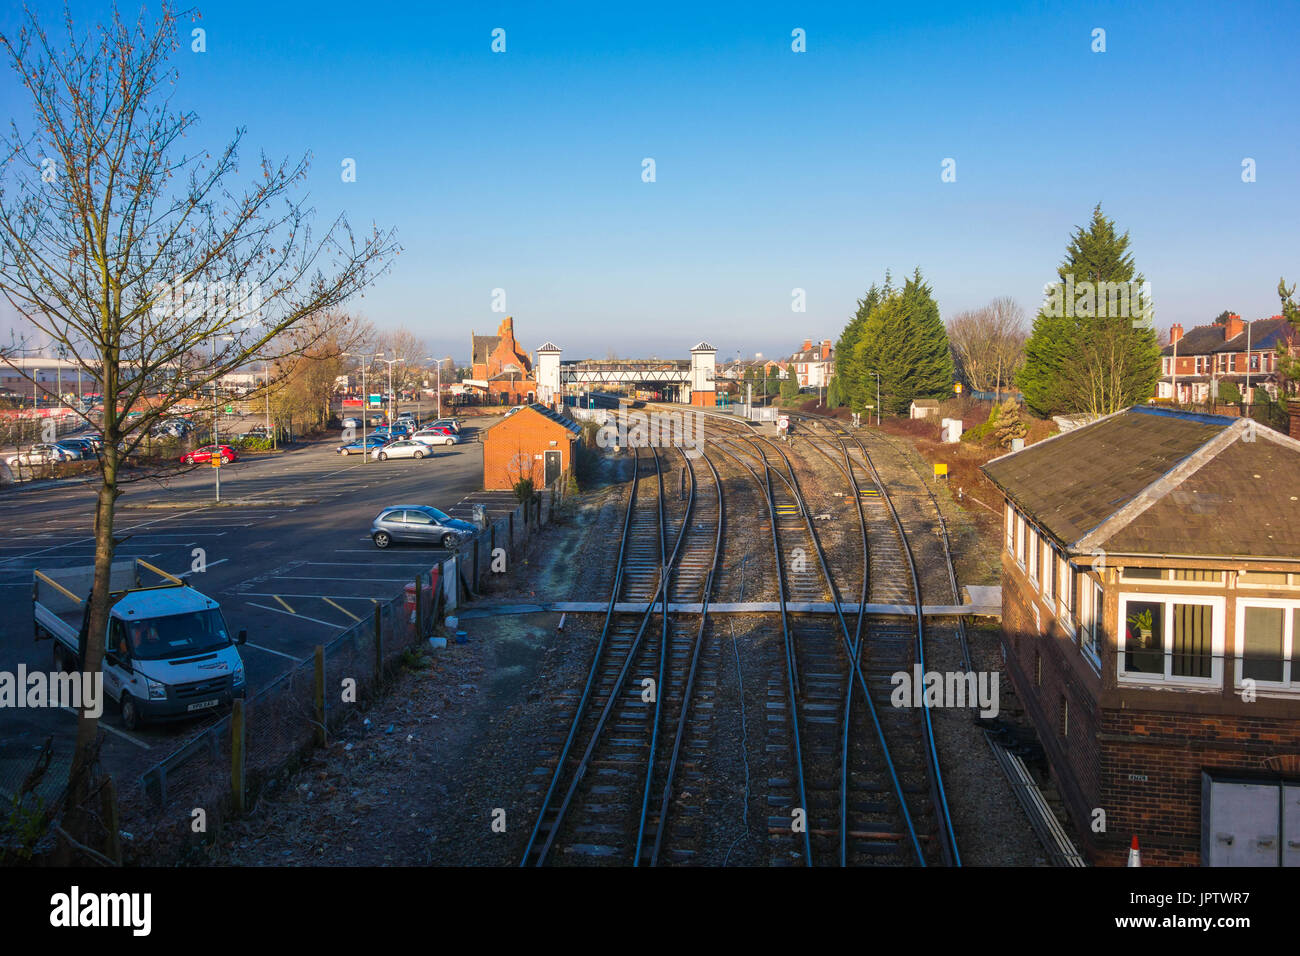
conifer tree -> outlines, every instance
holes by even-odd
[[[1076,228],[1058,271],[1059,283],[1051,285],[1025,348],[1025,363],[1015,379],[1030,410],[1041,416],[1073,412],[1107,414],[1150,398],[1160,373],[1160,355],[1148,297],[1141,293],[1145,279],[1136,271],[1127,232],[1120,236],[1098,203],[1088,226]]]

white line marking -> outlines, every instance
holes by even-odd
[[[301,598],[326,599],[326,595],[318,594],[277,592],[279,593],[263,592],[240,592],[235,596],[240,597],[256,596],[263,597],[290,597]],[[353,600],[372,601],[377,599],[366,596],[357,596],[333,594],[328,596],[340,600]]]
[[[331,581],[367,583],[391,583],[407,581],[407,578],[369,578],[347,577],[301,576],[287,575],[276,575],[278,580],[298,580]]]
[[[228,558],[223,558],[207,563],[206,567],[209,568],[219,565],[228,561]],[[198,573],[192,570],[181,574],[177,577],[185,578],[192,574]]]
[[[109,732],[117,735],[146,750],[152,749],[151,745],[143,741],[136,738],[130,734],[113,727],[102,720],[99,720],[99,727]],[[64,707],[60,709],[79,717],[79,712],[69,707]]]
[[[246,642],[243,646],[252,648],[288,659],[297,663],[301,663],[300,659],[288,654],[269,648],[254,644],[250,642]]]
[[[306,620],[336,629],[346,629],[344,625],[339,625],[302,615],[291,614],[282,610],[250,602],[245,602],[250,606],[288,616],[292,616],[297,619]]]

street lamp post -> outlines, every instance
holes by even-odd
[[[362,458],[363,464],[368,464],[369,450],[367,446],[367,432],[369,399],[366,381],[366,374],[368,366],[373,359],[379,357],[379,353],[348,353],[344,352],[343,355],[365,359],[361,364],[363,401],[361,418],[362,424]]]
[[[876,405],[877,417],[877,426],[880,427],[881,423],[881,378],[879,373],[875,371],[872,372],[877,382],[877,401]]]
[[[394,422],[394,400],[395,396],[392,387],[392,365],[399,363],[404,362],[404,359],[379,359],[388,365],[388,402],[389,406],[388,417],[390,428]]]
[[[214,402],[212,416],[212,442],[214,446],[219,444],[218,405],[218,381],[215,376],[212,381]],[[212,339],[213,366],[216,366],[216,345],[218,338],[224,341],[234,341],[234,335],[224,335],[220,336],[213,334]]]

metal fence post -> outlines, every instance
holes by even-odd
[[[323,747],[326,743],[325,706],[325,658],[323,645],[316,645],[314,655],[314,709],[317,726],[317,744]]]
[[[418,573],[415,577],[415,595],[416,639],[422,638],[424,634],[424,618],[422,604],[422,597],[423,593],[422,582],[422,574]]]
[[[237,698],[232,701],[232,708],[230,720],[231,750],[231,789],[235,814],[245,813],[245,798],[246,794],[245,781],[245,724],[244,703],[242,699]]]
[[[515,511],[511,511],[508,516],[508,546],[511,553],[513,553],[514,547],[514,539]]]
[[[381,608],[378,602],[374,602],[373,615],[375,658],[375,679],[376,685],[381,684],[383,679],[383,658]]]

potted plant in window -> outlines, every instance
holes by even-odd
[[[1147,608],[1136,614],[1128,616],[1127,621],[1131,627],[1137,631],[1141,640],[1141,647],[1149,649],[1152,645],[1153,617],[1151,609]]]

